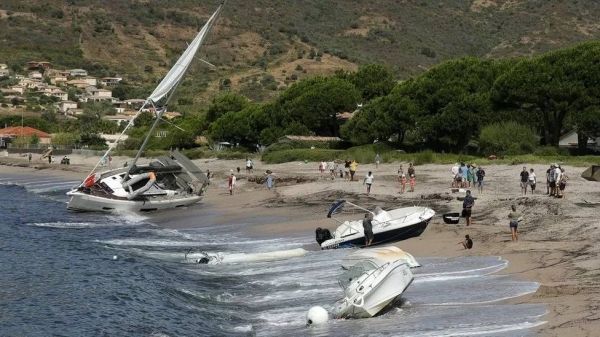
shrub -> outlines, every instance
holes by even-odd
[[[559,154],[558,148],[550,146],[545,146],[543,147],[539,147],[534,153],[535,155],[540,156],[558,156]]]
[[[494,124],[483,127],[480,133],[479,142],[481,149],[485,154],[514,155],[533,152],[538,142],[536,134],[528,127],[512,121],[499,124]]]

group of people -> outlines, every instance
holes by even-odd
[[[566,185],[569,178],[564,169],[565,168],[561,168],[559,164],[552,163],[546,173],[547,181],[547,194],[555,197],[560,198],[564,197]]]
[[[410,188],[410,192],[414,192],[415,187],[416,183],[416,178],[415,169],[412,163],[409,163],[409,166],[407,170],[407,173],[405,174],[403,169],[403,165],[401,163],[397,171],[398,177],[398,181],[400,189],[400,193],[404,193],[406,185],[407,179],[408,178]]]
[[[479,192],[483,192],[483,183],[485,176],[485,171],[482,167],[478,167],[474,164],[470,164],[460,163],[462,164],[455,163],[451,170],[452,172],[452,181],[451,188],[468,188],[477,186]]]

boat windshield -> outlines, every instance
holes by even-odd
[[[357,279],[366,272],[372,271],[378,268],[372,261],[365,260],[357,263],[348,270],[341,275],[338,280],[339,286],[345,291],[351,283]]]

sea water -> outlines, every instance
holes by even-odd
[[[356,335],[385,336],[520,336],[534,334],[533,328],[543,323],[546,306],[539,304],[508,305],[503,300],[537,291],[538,284],[494,274],[508,265],[501,257],[419,258],[422,268],[413,269],[415,280],[399,301],[382,315],[369,319],[331,321],[320,327],[306,327],[305,316],[309,308],[316,305],[327,307],[343,296],[336,279],[343,273],[339,263],[349,250],[317,251],[312,232],[298,233],[293,236],[258,238],[250,233],[244,223],[211,225],[209,216],[195,218],[208,222],[198,229],[166,229],[156,225],[166,220],[152,215],[120,214],[109,215],[66,212],[65,190],[78,182],[37,176],[0,176],[0,336],[251,336],[352,336]],[[273,262],[220,265],[198,265],[184,258],[189,250],[228,253],[276,251],[301,247],[310,250],[305,257]],[[177,211],[186,222],[197,209],[190,208]]]

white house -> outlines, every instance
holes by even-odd
[[[31,79],[35,79],[40,80],[44,77],[43,76],[40,72],[34,71],[32,72],[30,72],[28,76]]]
[[[84,97],[85,102],[93,101],[91,102],[108,101],[113,101],[112,92],[111,90],[103,89],[99,89],[95,87],[91,86],[85,89],[86,93]]]
[[[88,85],[92,86],[96,86],[98,81],[97,80],[96,78],[92,77],[84,76],[86,77],[83,77],[79,78],[79,81],[82,81],[88,83]]]
[[[128,123],[135,118],[134,117],[134,116],[125,115],[121,115],[117,114],[118,115],[107,115],[102,117],[102,119],[109,121],[113,121],[120,125],[122,123]]]
[[[10,70],[8,69],[0,69],[0,77],[10,76]]]
[[[70,76],[88,76],[88,74],[86,70],[82,69],[70,69],[69,72]]]
[[[100,83],[105,86],[114,86],[118,85],[121,80],[122,82],[122,78],[120,77],[105,77],[100,80]]]
[[[8,67],[8,65],[3,63],[0,63],[0,69],[7,69]]]
[[[559,142],[559,148],[574,148],[578,147],[578,135],[576,131],[571,131],[560,137]],[[594,150],[600,150],[600,138],[593,139],[589,138],[587,142],[587,148]]]
[[[119,138],[119,134],[98,134],[104,139],[105,139],[107,145],[110,146],[114,144],[117,140]],[[127,135],[124,135],[119,139],[119,143],[121,143],[125,141],[128,137]]]
[[[56,105],[61,112],[65,113],[72,109],[77,109],[77,103],[72,101],[67,100],[57,103]]]

